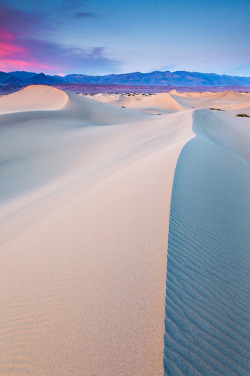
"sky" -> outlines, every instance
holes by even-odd
[[[73,73],[100,75],[114,73],[162,71],[168,70],[173,71],[182,70],[245,76],[250,76],[250,0],[88,0],[0,0],[0,70],[6,72],[18,70],[63,75]]]

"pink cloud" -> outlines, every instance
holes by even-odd
[[[0,58],[4,56],[8,56],[7,57],[20,53],[25,53],[27,50],[23,47],[22,47],[15,43],[15,39],[14,35],[13,35],[4,28],[2,27],[0,30]]]
[[[5,60],[0,60],[0,68],[6,71],[7,71],[11,69],[18,69],[23,70],[21,69],[29,68],[42,69],[49,70],[57,68],[57,67],[51,65],[41,64],[37,62],[33,61],[20,60],[16,59],[3,59]]]
[[[12,8],[6,4],[1,8],[0,17],[0,65],[1,69],[7,71],[19,69],[29,69],[33,71],[44,71],[45,73],[60,72],[67,72],[89,70],[112,70],[120,63],[106,57],[104,51],[104,47],[98,47],[85,49],[56,43],[47,39],[41,39],[45,25],[44,20],[40,20],[37,13],[32,14],[18,9]],[[37,40],[34,36],[39,34],[39,29],[41,32]]]
[[[12,34],[5,28],[1,26],[0,31],[0,65],[1,69],[7,70],[16,69],[24,69],[29,68],[50,70],[53,69],[61,69],[58,66],[39,62],[35,59],[31,57],[32,53],[26,46],[22,45],[23,42],[25,45],[25,40],[19,40],[16,36]]]
[[[25,49],[21,47],[11,44],[4,43],[0,43],[0,57],[5,56],[9,56],[13,53],[18,53],[25,52]]]
[[[1,27],[0,32],[0,38],[2,39],[9,40],[13,40],[14,38],[14,36],[3,27]]]

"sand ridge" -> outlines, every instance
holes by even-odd
[[[249,375],[249,337],[250,331],[248,318],[250,314],[248,300],[249,292],[249,247],[250,203],[249,199],[250,173],[249,144],[250,140],[249,119],[242,120],[225,114],[204,109],[195,111],[193,127],[196,137],[187,143],[181,152],[175,172],[171,204],[168,253],[164,364],[165,374],[184,375],[188,374],[207,375]]]
[[[249,96],[244,93],[239,93],[233,92],[229,90],[225,92],[211,93],[207,92],[201,93],[187,93],[181,94],[175,92],[171,94],[174,99],[187,108],[214,108],[229,111],[235,111],[249,113]]]
[[[192,111],[174,113],[160,116],[145,114],[92,100],[68,93],[68,101],[61,110],[24,112],[0,115],[2,134],[1,157],[4,162],[2,166],[1,205],[1,257],[2,261],[0,297],[1,301],[2,323],[7,331],[1,350],[2,356],[0,367],[2,373],[48,375],[91,374],[114,375],[142,375],[162,374],[167,231],[173,175],[179,153],[185,143],[192,137]]]
[[[46,86],[40,85],[30,85],[22,90],[8,95],[2,96],[0,102],[0,114],[3,114],[17,112],[33,111],[56,110],[64,107],[68,100],[68,95],[64,92],[58,89]]]
[[[3,100],[8,102],[9,110],[0,116],[1,137],[0,142],[1,175],[0,184],[0,242],[1,256],[0,285],[0,320],[5,335],[1,344],[0,371],[3,375],[66,375],[74,374],[114,376],[144,376],[163,375],[164,333],[168,231],[171,196],[176,164],[183,149],[194,137],[198,125],[200,138],[206,138],[206,142],[245,166],[249,160],[249,151],[243,139],[249,127],[249,119],[235,118],[235,111],[215,112],[207,109],[196,111],[197,99],[172,94],[147,96],[113,96],[101,95],[91,98],[61,91],[49,87],[33,86],[17,93],[0,98],[0,108],[5,109]],[[227,93],[222,101],[231,109],[250,100],[248,96]],[[215,103],[214,94],[199,98],[206,108],[215,107],[222,99]],[[126,108],[122,108],[119,101],[126,101]],[[45,101],[48,96],[52,105]],[[198,152],[196,159],[201,159]]]
[[[149,95],[141,94],[120,95],[110,96],[103,96],[97,95],[93,96],[94,99],[108,103],[110,103],[117,106],[135,109],[148,112],[166,112],[179,111],[185,109],[181,104],[177,101],[168,93],[160,93],[156,94]]]

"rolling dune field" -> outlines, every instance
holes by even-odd
[[[106,95],[83,96],[46,86],[34,85],[12,94],[0,97],[0,316],[1,330],[0,353],[0,375],[67,376],[71,375],[134,376],[187,375],[249,375],[249,255],[250,119],[235,117],[239,113],[249,113],[250,96],[244,93],[182,93],[174,92],[151,95]]]

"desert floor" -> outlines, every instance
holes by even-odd
[[[79,95],[44,86],[30,86],[19,92],[0,97],[0,320],[1,326],[0,375],[69,376],[100,376],[221,375],[248,375],[249,306],[250,182],[250,119],[235,116],[240,113],[250,114],[250,94],[229,92],[217,93],[167,93],[151,95]]]

